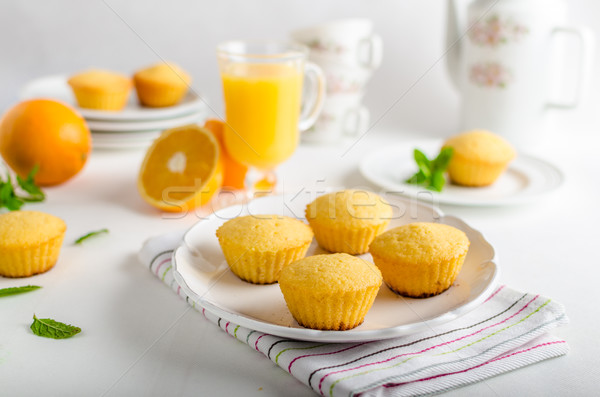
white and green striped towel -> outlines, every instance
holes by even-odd
[[[386,340],[343,344],[306,342],[283,338],[248,329],[214,316],[200,307],[196,307],[204,316],[234,338],[257,350],[316,392],[325,396],[412,396],[438,393],[472,383],[550,358],[566,354],[569,348],[566,342],[549,334],[550,330],[568,322],[563,306],[540,295],[518,292],[501,285],[480,307],[458,319],[417,334]],[[173,278],[170,255],[180,242],[181,234],[172,234],[149,239],[140,252],[140,261],[181,297],[192,303]]]

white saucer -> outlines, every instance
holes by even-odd
[[[453,286],[440,295],[424,299],[409,299],[395,294],[383,284],[372,307],[361,325],[349,331],[323,331],[304,328],[298,325],[289,312],[278,284],[256,285],[242,281],[231,273],[226,263],[215,234],[216,229],[229,219],[248,214],[272,214],[303,218],[306,205],[315,198],[308,194],[291,197],[275,196],[256,199],[246,205],[229,207],[217,212],[193,226],[186,234],[183,244],[173,253],[174,277],[185,292],[193,301],[219,317],[250,329],[293,339],[328,342],[349,342],[385,339],[427,330],[436,325],[450,321],[476,308],[494,291],[499,275],[499,269],[494,260],[494,250],[481,234],[457,218],[443,215],[432,207],[412,200],[396,196],[385,197],[394,208],[394,216],[390,223],[389,228],[417,221],[435,221],[448,224],[463,230],[467,235],[471,243],[465,262]],[[325,252],[313,241],[306,256]],[[372,261],[370,254],[361,255],[365,260]]]
[[[149,130],[162,130],[200,122],[206,118],[204,112],[196,112],[191,114],[171,118],[146,121],[125,121],[121,122],[117,121],[105,121],[85,120],[89,128],[94,131],[113,132],[131,132]]]
[[[71,89],[67,83],[67,76],[63,75],[53,75],[40,78],[32,81],[25,85],[21,90],[19,96],[21,100],[42,97],[57,99],[63,101],[77,109],[86,120],[119,121],[142,121],[166,119],[189,114],[201,112],[207,113],[205,100],[190,90],[179,104],[174,106],[162,108],[151,108],[139,106],[134,90],[132,90],[128,103],[124,109],[120,111],[104,111],[81,108],[78,106]]]
[[[475,188],[458,186],[448,182],[440,193],[428,190],[424,187],[403,183],[418,170],[413,158],[413,151],[416,147],[429,156],[435,156],[439,151],[443,141],[437,141],[427,140],[414,142],[383,148],[367,155],[361,162],[359,168],[362,175],[368,180],[378,186],[391,192],[436,203],[470,206],[499,206],[519,204],[533,201],[558,189],[564,181],[564,176],[556,167],[545,161],[519,153],[506,170],[492,186]]]
[[[117,133],[118,132],[111,132],[95,131],[91,131],[94,141],[116,141],[114,142],[123,141],[144,141],[153,140],[160,135],[164,131],[160,130],[146,130],[142,131]]]
[[[119,151],[136,150],[145,149],[149,148],[153,141],[147,142],[124,142],[120,141],[118,142],[107,142],[97,143],[93,146],[93,150],[110,151]]]
[[[132,149],[149,147],[155,139],[159,137],[163,130],[148,130],[132,132],[125,132],[121,133],[115,132],[92,131],[92,141],[94,149]]]
[[[94,149],[133,149],[149,147],[155,139],[159,137],[163,130],[155,130],[153,131],[143,131],[132,133],[105,133],[92,131],[92,144]]]

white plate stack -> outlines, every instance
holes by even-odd
[[[119,111],[105,111],[81,108],[77,104],[70,88],[67,83],[67,77],[61,75],[44,77],[31,82],[22,89],[20,96],[21,100],[42,97],[61,100],[76,108],[85,119],[92,134],[94,148],[107,149],[128,149],[148,147],[164,130],[190,124],[203,123],[208,116],[206,101],[191,90],[178,105],[162,108],[149,108],[140,106],[133,92],[125,108]]]

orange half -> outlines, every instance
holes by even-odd
[[[141,167],[138,178],[138,189],[143,199],[153,206],[162,210],[172,212],[184,212],[206,204],[222,186],[224,173],[219,144],[211,132],[204,128],[194,125],[189,125],[164,131],[148,150]]]
[[[221,151],[221,155],[223,159],[224,169],[224,174],[223,187],[226,188],[236,190],[242,190],[245,186],[245,179],[248,168],[247,166],[238,162],[229,155],[225,146],[223,137],[225,124],[223,121],[216,119],[208,119],[203,126],[212,132],[220,144]]]

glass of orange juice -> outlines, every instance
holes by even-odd
[[[300,131],[310,128],[316,120],[321,110],[325,94],[325,80],[320,67],[306,61],[308,48],[300,44],[280,42],[254,42],[233,41],[220,44],[216,49],[223,86],[225,109],[225,121],[224,142],[229,155],[239,162],[250,167],[249,178],[246,182],[246,190],[254,192],[271,192],[276,184],[274,169],[292,155],[298,144]]]

